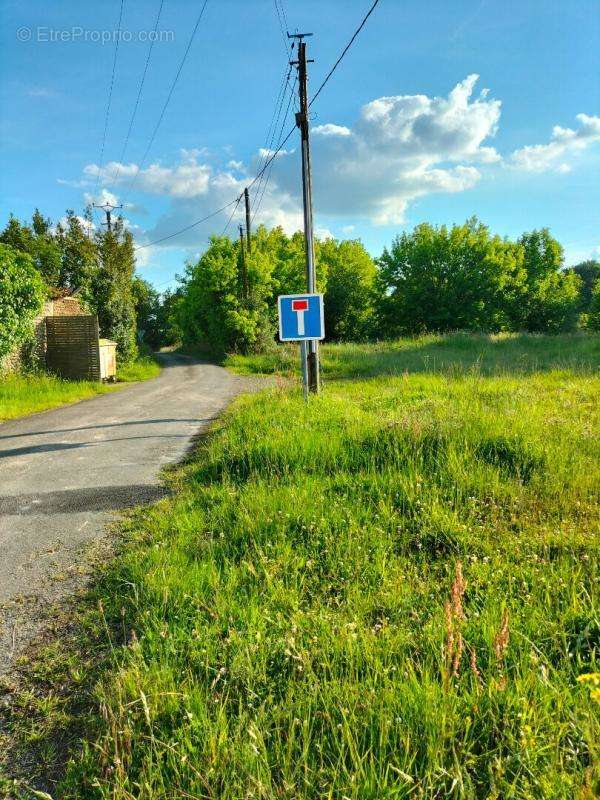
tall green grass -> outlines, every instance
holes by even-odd
[[[152,358],[142,357],[118,370],[118,384],[113,384],[88,381],[69,381],[44,373],[19,374],[17,373],[0,376],[0,422],[53,408],[119,389],[119,383],[124,383],[145,380],[156,376],[160,370],[158,365]]]
[[[410,372],[446,373],[470,371],[486,374],[525,374],[550,369],[589,369],[600,363],[600,339],[585,334],[548,336],[537,334],[521,334],[507,333],[492,335],[458,333],[447,336],[436,334],[366,345],[350,343],[326,344],[322,349],[322,362],[325,378],[372,377]],[[297,373],[299,366],[298,346],[289,344],[275,349],[267,353],[248,356],[230,355],[225,360],[226,366],[244,374],[288,374]]]
[[[599,708],[580,676],[599,672],[598,554],[600,485],[598,339],[573,337],[488,340],[440,337],[375,346],[325,347],[326,392],[305,405],[297,388],[273,390],[238,401],[185,467],[176,496],[139,515],[130,525],[129,542],[98,588],[108,630],[115,630],[112,667],[96,687],[99,715],[82,756],[75,759],[58,797],[84,800],[240,799],[381,800],[385,798],[591,798],[598,789]],[[264,364],[236,359],[237,368],[264,369]]]

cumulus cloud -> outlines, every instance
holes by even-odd
[[[99,205],[108,205],[119,206],[119,199],[117,195],[103,188],[96,194],[88,192],[84,192],[84,200],[86,205],[90,205],[94,204]]]
[[[475,186],[481,175],[473,164],[500,160],[498,154],[486,141],[495,135],[500,117],[500,101],[488,98],[485,92],[473,97],[478,75],[470,75],[443,98],[421,95],[404,95],[381,97],[365,105],[352,129],[331,123],[314,128],[313,149],[313,177],[315,201],[320,212],[332,216],[356,216],[377,224],[402,223],[409,203],[421,196],[438,192],[459,192]],[[274,174],[280,185],[290,190],[295,176],[285,173],[279,162]]]
[[[89,178],[99,178],[102,183],[118,186],[131,187],[150,194],[189,198],[207,193],[211,168],[205,164],[198,163],[196,155],[190,155],[190,151],[183,151],[182,156],[182,162],[175,167],[165,167],[158,163],[153,163],[141,171],[135,163],[125,164],[117,162],[110,162],[101,167],[95,164],[86,165],[83,173]]]
[[[407,209],[416,199],[436,193],[458,193],[474,187],[481,178],[481,171],[502,160],[491,142],[498,129],[502,104],[485,89],[476,92],[478,76],[472,73],[443,96],[405,95],[379,97],[363,106],[353,123],[346,126],[331,122],[312,127],[313,187],[317,224],[337,218],[346,223],[398,224],[405,221]],[[181,229],[188,228],[179,237],[166,239],[159,247],[183,247],[195,252],[204,246],[208,235],[223,229],[233,207],[199,225],[197,221],[239,196],[273,151],[262,147],[247,163],[236,159],[228,147],[224,167],[217,166],[204,149],[181,150],[176,164],[154,163],[139,171],[136,164],[109,163],[101,169],[93,163],[84,169],[84,179],[90,186],[98,179],[102,188],[102,201],[111,201],[121,191],[127,198],[129,185],[135,177],[135,192],[169,198],[170,206],[145,233],[135,233],[140,244],[162,239]],[[253,225],[281,226],[288,234],[302,227],[300,152],[295,147],[281,150],[267,171],[268,182],[259,181],[251,189]],[[600,137],[600,118],[579,114],[577,130],[555,126],[550,143],[520,148],[505,160],[511,166],[532,171],[548,168],[566,170],[569,166],[567,156],[584,149]],[[238,221],[243,222],[243,204],[239,204],[232,218],[231,233]],[[346,226],[343,232],[354,232],[354,227]]]
[[[312,128],[311,131],[313,134],[325,136],[351,136],[351,130],[346,127],[330,123],[328,124],[320,125]]]
[[[528,172],[544,172],[548,171],[569,172],[571,168],[570,160],[574,156],[587,148],[595,142],[600,141],[600,116],[589,116],[582,113],[575,116],[579,125],[577,129],[565,128],[558,125],[554,126],[550,140],[547,144],[528,145],[513,152],[509,160],[510,165],[514,168]]]
[[[401,223],[411,201],[427,194],[461,192],[474,186],[481,176],[475,164],[495,162],[499,157],[489,142],[496,132],[500,115],[500,102],[490,98],[485,90],[474,96],[478,75],[470,75],[454,87],[447,96],[403,95],[383,97],[366,104],[351,128],[331,122],[313,127],[313,184],[317,214],[330,217],[353,216],[376,224]],[[133,179],[136,191],[171,198],[171,207],[147,234],[148,241],[164,236],[193,222],[234,198],[247,184],[247,175],[255,174],[273,151],[262,147],[248,164],[229,158],[227,166],[221,169],[202,160],[207,154],[205,150],[182,150],[177,165],[155,163],[139,171],[136,164],[109,163],[101,168],[93,163],[84,168],[84,178],[91,181],[98,179],[106,192],[122,188],[125,196]],[[288,233],[302,226],[299,155],[296,149],[283,149],[271,163],[268,186],[255,185],[253,194],[262,197],[254,224],[281,225]],[[207,225],[197,225],[173,244],[197,243],[216,225],[213,218]]]
[[[93,221],[88,220],[84,217],[79,215],[75,215],[80,224],[83,230],[89,233],[93,232],[95,228]],[[58,220],[57,226],[53,228],[54,232],[59,225],[64,229],[68,228],[68,216],[64,216]]]

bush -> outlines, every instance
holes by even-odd
[[[595,286],[592,292],[587,324],[590,329],[596,331],[600,331],[600,281],[598,281]]]
[[[30,256],[5,244],[0,244],[0,360],[26,340],[32,329],[32,322],[41,309],[46,291],[45,286]]]

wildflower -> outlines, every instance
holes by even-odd
[[[500,629],[494,638],[493,643],[493,648],[497,661],[501,661],[506,651],[509,640],[509,614],[508,609],[505,609],[503,613],[502,621]]]
[[[578,676],[578,682],[588,684],[590,692],[590,696],[593,701],[600,704],[600,673],[586,673]]]

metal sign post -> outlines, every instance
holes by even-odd
[[[303,393],[305,401],[308,401],[309,391],[308,361],[307,343],[304,339],[300,343],[300,353],[302,377]]]
[[[301,295],[283,295],[278,297],[279,323],[279,338],[281,342],[296,341],[300,343],[301,364],[304,396],[308,399],[310,384],[309,360],[311,343],[315,344],[325,337],[323,295],[306,293]]]

